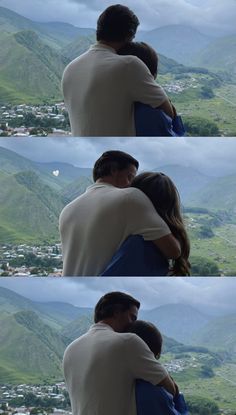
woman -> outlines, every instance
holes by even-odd
[[[170,178],[163,173],[148,172],[137,175],[132,182],[131,186],[140,189],[152,202],[157,212],[168,225],[172,233],[179,242],[181,249],[181,253],[180,257],[169,264],[167,260],[150,241],[144,241],[142,237],[137,235],[131,236],[123,243],[118,251],[113,257],[110,263],[102,274],[104,276],[120,276],[131,275],[140,276],[180,275],[190,275],[190,264],[188,260],[190,251],[190,244],[184,224],[180,209],[180,200],[178,190]]]
[[[137,101],[134,106],[134,113],[136,136],[183,136],[185,133],[185,129],[181,117],[177,115],[175,108],[173,106],[174,115],[173,119],[162,110],[157,108],[153,108],[149,105],[138,102]],[[158,70],[158,56],[155,50],[147,44],[143,42],[128,42],[125,46],[118,50],[118,54],[123,55],[132,55],[138,57],[148,68],[155,79],[156,79]]]
[[[183,395],[179,393],[177,384],[173,381],[175,383],[176,393],[174,397],[161,386],[152,385],[152,384],[140,379],[136,381],[135,391],[137,411],[137,415],[156,415],[160,414],[165,415],[188,415],[186,404]],[[160,358],[162,346],[162,336],[159,330],[151,323],[140,320],[133,321],[135,322],[130,323],[126,330],[139,336],[147,345],[157,359]]]

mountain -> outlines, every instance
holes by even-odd
[[[215,71],[220,70],[228,71],[232,76],[232,74],[236,75],[236,34],[231,36],[226,36],[222,38],[215,40],[209,44],[206,48],[196,54],[193,60],[193,64],[202,66],[211,69]]]
[[[85,192],[88,186],[91,186],[93,183],[92,179],[91,179],[87,177],[81,177],[79,178],[63,188],[62,193],[63,197],[66,201],[68,203],[70,202]]]
[[[67,43],[71,42],[74,38],[78,38],[80,36],[85,36],[89,35],[94,32],[94,29],[84,28],[79,28],[71,24],[60,22],[48,22],[44,23],[38,22],[33,21],[11,10],[4,7],[0,7],[0,14],[1,30],[10,33],[15,33],[24,30],[31,30],[37,33],[40,38],[50,46],[54,47],[59,49]]]
[[[10,315],[16,313],[20,311],[31,311],[35,313],[42,319],[44,323],[55,329],[62,329],[63,326],[68,324],[81,316],[86,315],[93,312],[91,308],[76,307],[71,304],[60,302],[38,302],[30,300],[23,296],[18,294],[11,290],[7,289],[3,287],[0,287],[0,312],[1,316],[6,315]]]
[[[92,169],[88,168],[84,168],[76,167],[68,163],[58,162],[35,162],[24,157],[11,150],[9,150],[3,147],[0,147],[0,172],[5,173],[12,174],[17,173],[23,171],[34,171],[45,183],[49,185],[55,189],[60,190],[65,186],[69,184],[82,176],[88,177],[92,176]],[[56,176],[52,173],[58,171],[59,174]]]
[[[65,204],[62,198],[52,189],[43,183],[41,179],[32,171],[18,172],[14,175],[8,175],[0,174],[0,185],[1,189],[0,200],[1,243],[22,243],[26,241],[34,242],[38,244],[48,241],[58,241],[59,237],[58,232],[58,218],[61,211]]]
[[[193,168],[176,165],[164,165],[152,170],[162,172],[167,175],[172,179],[176,186],[180,194],[181,199],[182,203],[186,203],[191,195],[195,192],[197,193],[207,185],[211,186],[211,182],[215,179],[202,173]]]
[[[0,242],[5,243],[18,243],[29,242],[38,244],[47,241],[59,241],[58,224],[59,215],[64,206],[80,194],[84,192],[87,186],[92,184],[91,179],[85,176],[91,175],[91,169],[75,167],[67,163],[40,163],[34,162],[11,151],[0,147],[0,185],[2,189],[0,196],[0,227],[1,231]]]
[[[12,34],[12,33],[1,32],[0,37],[0,86],[1,98],[0,102],[4,103],[12,101],[12,98],[15,97],[15,102],[38,102],[42,103],[45,100],[55,100],[62,98],[60,85],[62,72],[68,61],[55,50],[42,41],[34,31],[28,30]]]
[[[59,162],[55,161],[56,162],[46,162],[42,163],[38,162],[34,162],[34,164],[40,172],[46,173],[46,174],[51,176],[53,171],[59,171],[59,174],[57,178],[60,182],[61,186],[68,184],[69,184],[75,180],[80,178],[81,176],[86,177],[88,178],[92,176],[92,169],[90,168],[86,168],[76,167],[68,163]]]
[[[214,179],[212,182],[190,196],[188,200],[188,206],[198,206],[205,207],[210,209],[219,210],[227,210],[231,214],[235,215],[236,211],[236,193],[232,190],[236,188],[236,174],[223,177]]]
[[[201,33],[197,30],[189,26],[179,25],[169,25],[149,31],[145,32],[138,32],[136,37],[138,41],[143,41],[150,44],[157,52],[175,60],[176,61],[183,64],[192,65],[192,59],[195,55],[197,53],[203,49],[212,41],[212,37]]]
[[[236,313],[231,315],[223,316],[215,318],[210,321],[201,329],[193,334],[192,338],[192,342],[199,345],[203,345],[213,350],[217,351],[226,350],[232,353],[236,356],[236,333],[235,329],[236,325]]]
[[[95,35],[94,35],[80,37],[74,40],[63,48],[62,51],[63,56],[64,56],[70,60],[74,59],[88,50],[91,45],[95,43]],[[190,69],[179,63],[175,60],[167,57],[160,53],[159,54],[158,69],[158,73],[162,74],[171,73],[175,74],[180,73],[185,73],[183,72],[189,73]]]
[[[93,323],[93,314],[91,309],[77,319],[68,324],[62,329],[61,334],[72,341],[84,334],[89,328]],[[181,353],[191,351],[195,351],[199,352],[200,350],[199,348],[192,346],[187,346],[172,338],[163,335],[163,353]]]
[[[88,50],[91,45],[95,43],[95,34],[91,34],[90,36],[81,36],[75,39],[62,48],[61,52],[63,56],[64,56],[71,61]]]
[[[60,380],[62,376],[61,369],[61,360],[66,346],[69,342],[54,330],[47,325],[43,323],[36,313],[29,311],[21,311],[17,313],[6,317],[6,316],[0,318],[0,383],[6,383],[41,382],[45,380]]]
[[[188,305],[176,304],[169,304],[162,306],[158,307],[149,311],[144,311],[140,312],[140,318],[151,322],[157,325],[157,326],[163,334],[185,344],[191,344],[191,335],[197,330],[203,327],[210,321],[211,317],[200,312],[194,308]]]

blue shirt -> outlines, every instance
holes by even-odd
[[[181,117],[177,115],[173,119],[167,115],[164,111],[154,108],[148,105],[137,102],[135,104],[134,116],[135,122],[136,136],[184,136],[185,130]]]
[[[141,380],[136,380],[136,386],[135,391],[136,397],[137,415],[188,415],[188,410],[184,398],[182,394],[178,394],[174,397],[169,393],[162,387],[153,385],[147,381]]]
[[[125,240],[119,249],[114,255],[106,268],[101,275],[104,276],[162,276],[167,275],[169,269],[169,265],[168,261],[158,249],[152,241],[144,241],[143,237],[139,235],[132,235]]]

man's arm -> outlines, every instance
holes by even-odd
[[[177,239],[171,233],[158,239],[153,241],[153,242],[166,258],[171,259],[177,259],[181,254],[181,248],[179,243]]]
[[[169,375],[168,375],[160,382],[156,385],[164,387],[166,390],[174,396],[177,392],[176,385],[175,387],[175,382],[173,381]]]
[[[142,379],[147,381],[155,385],[163,386],[166,390],[174,396],[176,392],[176,388],[173,381],[164,367],[154,358],[153,354],[148,347],[144,341],[134,334],[129,334],[126,351],[126,361],[128,362],[130,373],[133,375],[134,379]]]
[[[174,117],[174,113],[172,105],[169,99],[164,90],[161,86],[157,84],[146,65],[138,58],[132,56],[128,65],[126,73],[127,79],[127,86],[129,89],[132,98],[134,102],[139,102],[150,105],[151,107],[161,109],[168,115],[172,118]]]
[[[166,101],[159,106],[157,108],[164,111],[166,114],[172,118],[174,117],[174,112],[173,107],[170,101],[169,100],[168,98]]]

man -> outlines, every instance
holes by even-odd
[[[71,128],[73,136],[135,136],[134,114],[133,103],[137,101],[165,111],[169,116],[173,117],[173,109],[164,91],[154,80],[146,65],[135,56],[118,56],[117,51],[134,38],[139,21],[133,12],[125,6],[119,4],[108,7],[100,16],[97,23],[97,43],[86,52],[71,62],[66,68],[63,75],[62,86],[65,103],[69,113]]]
[[[112,292],[103,296],[96,305],[94,319],[95,323],[86,334],[80,337],[70,344],[65,352],[63,362],[65,381],[70,397],[73,415],[88,415],[92,414],[101,415],[136,415],[135,390],[135,382],[137,378],[146,380],[154,385],[161,385],[174,396],[177,388],[164,367],[159,364],[146,344],[136,334],[123,332],[128,324],[137,318],[140,303],[128,294],[117,292]]]
[[[148,197],[138,189],[128,187],[136,174],[139,164],[131,155],[120,151],[107,151],[96,161],[93,172],[95,184],[87,188],[86,192],[77,198],[64,208],[60,216],[59,223],[62,244],[63,260],[63,276],[94,276],[102,274],[109,262],[124,240],[131,235],[141,235],[146,240],[152,240],[166,258],[178,258],[181,252],[179,244],[170,231],[166,224],[157,213]]]

